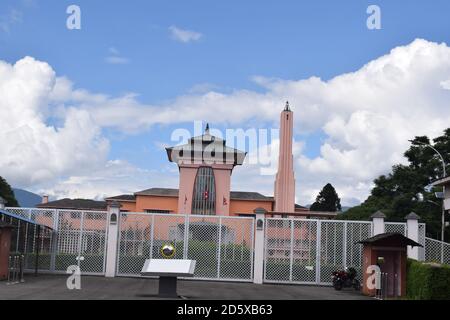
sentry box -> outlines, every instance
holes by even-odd
[[[195,272],[196,260],[181,260],[159,259],[150,259],[145,261],[144,267],[141,272],[142,276],[159,276],[159,287],[158,296],[164,298],[178,298],[177,289],[177,277],[193,277]]]

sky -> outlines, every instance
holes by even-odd
[[[56,198],[96,198],[134,192],[152,187],[178,187],[178,171],[175,164],[168,163],[164,148],[181,142],[172,136],[182,129],[194,134],[194,128],[210,123],[212,128],[225,134],[226,129],[254,130],[258,132],[279,128],[279,114],[288,99],[295,116],[294,153],[297,202],[304,205],[312,203],[320,189],[327,183],[333,183],[344,205],[355,205],[366,199],[376,177],[389,172],[392,165],[404,162],[403,152],[408,148],[408,140],[417,135],[439,136],[450,124],[450,18],[450,2],[446,0],[422,1],[323,1],[173,1],[1,0],[0,5],[0,149],[0,174],[14,186]],[[233,171],[232,189],[238,191],[257,191],[267,195],[273,195],[274,170],[261,170],[268,165],[262,158],[256,163],[247,163]],[[278,139],[276,135],[242,146],[252,157],[267,149],[271,167],[276,168]],[[381,29],[368,29],[368,5],[378,5],[381,13]],[[81,29],[69,29],[67,8],[72,5],[79,6],[81,14]]]

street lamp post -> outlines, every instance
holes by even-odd
[[[446,170],[446,163],[443,156],[442,155],[437,149],[430,144],[417,141],[409,140],[410,142],[414,144],[418,144],[423,146],[428,147],[435,151],[435,153],[439,156],[443,166],[443,178],[447,177]],[[441,231],[441,241],[444,242],[445,226],[445,210],[444,199],[442,199],[442,213],[441,224],[442,222]],[[445,194],[445,186],[443,186],[443,194]]]

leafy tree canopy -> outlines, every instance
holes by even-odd
[[[6,205],[10,207],[18,207],[19,205],[15,197],[14,193],[12,189],[5,179],[0,176],[0,197],[2,197],[5,201],[6,199]]]
[[[315,201],[310,208],[311,211],[321,211],[336,212],[342,210],[340,199],[334,187],[328,182],[320,192]]]
[[[408,162],[407,166],[400,164],[393,166],[392,172],[387,175],[383,175],[374,180],[374,186],[368,199],[362,204],[347,211],[342,217],[354,220],[368,220],[371,214],[379,210],[386,214],[388,221],[399,221],[404,222],[404,217],[412,211],[418,214],[427,225],[427,235],[434,238],[440,239],[442,207],[442,201],[435,198],[435,193],[442,190],[438,188],[427,188],[431,182],[443,177],[443,164],[438,154],[431,148],[423,144],[430,144],[443,155],[447,166],[445,171],[449,172],[450,156],[450,128],[445,130],[443,135],[431,140],[425,136],[420,136],[412,140],[410,148],[404,154]],[[449,239],[449,229],[447,226],[446,239]]]

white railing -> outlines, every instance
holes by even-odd
[[[450,244],[444,242],[429,238],[425,238],[425,262],[433,262],[445,264],[450,264]]]
[[[223,281],[240,281],[249,282],[253,280],[254,244],[254,219],[245,217],[207,216],[168,214],[157,214],[137,212],[133,213],[127,212],[121,212],[119,222],[119,235],[116,273],[120,276],[140,276],[140,272],[146,259],[162,259],[161,248],[164,244],[172,244],[176,248],[174,259],[189,259],[197,261],[194,279],[218,280]]]
[[[362,274],[362,245],[357,243],[372,236],[372,222],[364,221],[346,221],[303,219],[270,218],[266,220],[265,238],[264,281],[268,283],[330,284],[332,272],[349,267],[355,268],[360,278]]]
[[[68,265],[78,265],[83,274],[104,274],[107,239],[106,235],[107,227],[107,211],[93,211],[23,208],[5,208],[6,211],[23,218],[33,221],[38,224],[52,228],[37,237],[36,228],[32,229],[23,227],[21,223],[18,224],[16,239],[23,239],[22,249],[16,244],[16,249],[21,251],[25,257],[25,269],[32,270],[37,267],[40,271],[51,272],[66,272]]]

